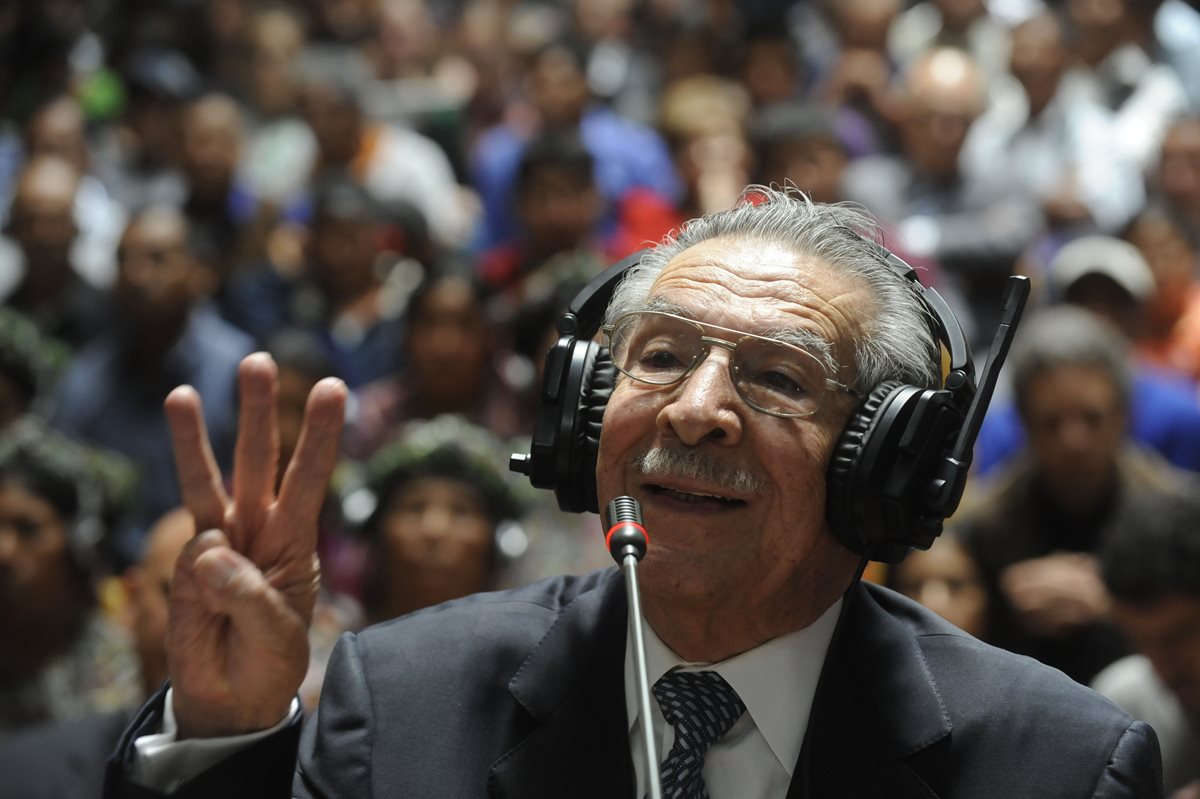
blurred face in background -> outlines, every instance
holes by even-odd
[[[1069,0],[1065,5],[1066,12],[1077,33],[1075,38],[1077,51],[1088,63],[1093,64],[1105,55],[1120,38],[1125,15],[1124,0]]]
[[[898,0],[843,0],[834,6],[837,11],[836,22],[843,49],[857,48],[882,53],[886,53],[888,32],[895,17],[901,9]]]
[[[1126,412],[1113,381],[1103,370],[1084,366],[1064,366],[1044,370],[1026,389],[1027,396],[1021,398],[1021,416],[1042,483],[1064,510],[1083,515],[1105,500],[1115,478],[1116,460],[1126,431]]]
[[[69,557],[67,524],[55,507],[32,491],[19,478],[0,477],[0,648],[5,654],[0,660],[0,672],[21,671],[29,665],[20,656],[31,643],[47,636],[48,621],[71,603],[77,578]]]
[[[911,69],[906,82],[907,93],[901,130],[905,153],[920,168],[936,181],[947,182],[956,179],[959,169],[959,157],[969,129],[982,109],[984,88],[978,69],[966,54],[948,48],[936,51],[916,62]]]
[[[1138,249],[1150,268],[1155,278],[1155,292],[1146,305],[1146,314],[1152,333],[1165,334],[1182,316],[1191,298],[1189,289],[1195,284],[1196,252],[1182,228],[1172,219],[1164,215],[1146,214],[1135,220],[1127,230],[1125,238]]]
[[[235,171],[240,160],[242,136],[240,111],[235,101],[228,96],[212,94],[188,106],[184,114],[184,132],[181,164],[187,177],[193,195],[215,201],[223,201],[232,186]]]
[[[759,35],[748,43],[741,67],[741,81],[747,89],[755,107],[767,106],[794,98],[801,80],[801,68],[794,46],[784,33],[777,36]]]
[[[791,180],[799,188],[808,194],[814,202],[831,203],[840,201],[842,176],[847,164],[847,156],[838,141],[817,136],[779,140],[768,147],[763,163],[763,177],[766,184],[777,183],[782,185],[785,180]]]
[[[205,294],[211,285],[211,276],[193,257],[188,248],[186,220],[178,213],[168,209],[155,209],[143,213],[130,224],[122,238],[118,250],[118,276],[115,288],[117,301],[124,312],[139,329],[169,329],[182,326],[193,304]]]
[[[354,298],[361,295],[377,283],[374,266],[380,243],[380,225],[367,215],[321,214],[314,222],[311,241],[314,276],[327,296],[335,302]]]
[[[943,25],[950,30],[958,32],[964,31],[973,21],[986,14],[986,8],[983,0],[935,0],[934,4],[937,8],[942,18]]]
[[[1017,26],[1013,31],[1010,68],[1013,75],[1022,85],[1029,100],[1031,115],[1037,115],[1048,105],[1055,95],[1068,63],[1069,54],[1066,49],[1059,23],[1051,14],[1041,14]]]
[[[1195,219],[1200,219],[1200,119],[1190,119],[1178,122],[1169,128],[1162,145],[1157,177],[1157,184],[1172,206]]]
[[[282,9],[272,9],[258,13],[253,19],[249,30],[250,60],[249,78],[252,98],[257,110],[269,116],[279,115],[292,110],[296,100],[296,86],[291,72],[305,41],[303,30],[295,16]]]
[[[530,68],[527,79],[527,91],[546,128],[570,128],[578,124],[590,97],[590,93],[582,65],[577,62],[575,54],[564,48],[549,48],[538,56]]]
[[[67,160],[81,174],[87,170],[88,160],[84,115],[76,100],[64,97],[54,101],[41,108],[30,121],[27,136],[27,144],[30,157],[43,155],[54,156]]]
[[[195,527],[191,514],[182,508],[161,518],[150,531],[141,563],[128,569],[122,577],[129,600],[130,624],[142,669],[143,690],[148,694],[157,689],[167,677],[167,659],[165,642],[168,617],[168,599],[176,561],[183,548],[195,533]]]
[[[937,540],[928,551],[912,551],[905,560],[893,566],[889,581],[893,588],[938,614],[948,621],[974,636],[982,638],[986,635],[987,595],[978,567],[968,553],[956,539],[944,537]]]
[[[125,121],[134,138],[138,156],[143,161],[155,166],[164,166],[176,163],[181,135],[181,107],[177,102],[144,93],[138,93],[131,97],[125,115]]]
[[[355,99],[345,95],[333,86],[318,82],[311,82],[302,87],[300,95],[300,107],[303,118],[311,129],[317,141],[322,163],[326,166],[345,166],[355,157],[361,144],[363,125],[361,108]]]
[[[377,25],[375,37],[376,53],[376,66],[381,77],[400,78],[416,73],[422,73],[428,65],[433,63],[444,50],[441,33],[433,14],[425,0],[382,0],[377,11]]]
[[[492,567],[492,544],[494,527],[482,497],[471,485],[449,478],[429,477],[413,480],[396,489],[388,502],[379,530],[387,566],[388,579],[399,582],[418,608],[483,590],[487,586]]]
[[[447,277],[438,281],[411,310],[407,343],[410,374],[429,412],[460,410],[475,404],[486,378],[490,352],[490,334],[481,301],[477,300],[469,280],[457,277]]]
[[[1192,719],[1200,719],[1200,598],[1193,594],[1172,594],[1148,603],[1117,602],[1113,609],[1113,617],[1132,641],[1135,649],[1147,657],[1162,680],[1180,701]]]
[[[77,234],[74,212],[75,199],[79,184],[79,173],[66,161],[57,157],[47,156],[32,159],[21,174],[10,211],[9,232],[21,247],[30,273],[26,279],[35,280],[42,275],[33,273],[48,270],[56,274],[69,267],[69,253]]]
[[[532,250],[541,255],[571,251],[589,244],[593,228],[602,213],[602,199],[591,180],[582,180],[570,170],[546,165],[534,169],[518,192],[517,208],[520,221],[527,235]]]

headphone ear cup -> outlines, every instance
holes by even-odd
[[[548,356],[545,384],[531,449],[529,477],[534,486],[554,490],[561,511],[569,512],[598,512],[595,477],[601,425],[608,399],[612,392],[615,371],[606,348],[593,341],[563,336]]]
[[[826,517],[835,536],[844,546],[859,555],[865,554],[872,541],[867,531],[862,529],[861,521],[862,510],[854,505],[868,500],[856,487],[860,482],[860,472],[864,467],[864,454],[869,437],[880,417],[879,410],[902,384],[898,381],[884,381],[861,400],[849,418],[834,448],[827,473]]]
[[[847,423],[831,458],[827,481],[827,518],[836,537],[851,551],[881,562],[898,562],[913,548],[927,549],[941,531],[943,516],[931,503],[941,481],[940,469],[963,424],[962,415],[952,407],[952,393],[946,390],[926,389],[890,380],[877,387],[863,401]]]
[[[599,512],[596,482],[596,471],[601,428],[606,406],[614,388],[616,371],[607,349],[593,342],[588,342],[592,351],[587,361],[591,368],[584,373],[579,390],[572,453],[571,483],[579,499],[577,511]]]

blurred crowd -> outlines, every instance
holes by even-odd
[[[1170,791],[1200,779],[1200,214],[1200,9],[1182,0],[52,0],[0,0],[0,639],[0,739],[46,722],[109,713],[115,724],[166,676],[163,635],[172,561],[193,530],[180,504],[162,400],[185,382],[200,392],[217,464],[230,470],[236,433],[236,365],[250,351],[270,351],[280,370],[281,475],[297,441],[307,392],[322,376],[337,375],[352,389],[341,463],[328,496],[319,545],[326,588],[313,625],[313,665],[303,698],[315,703],[325,656],[340,632],[472,592],[605,565],[595,517],[561,515],[552,496],[507,473],[507,454],[526,450],[555,318],[591,276],[697,215],[732,205],[751,184],[794,184],[820,202],[859,202],[879,220],[883,241],[949,301],[982,363],[998,322],[1005,278],[1019,272],[1034,281],[1026,318],[978,442],[973,486],[936,547],[872,578],[886,581],[983,639],[1047,661],[1147,717],[1160,731]]]

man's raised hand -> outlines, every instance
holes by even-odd
[[[268,355],[256,352],[242,361],[239,372],[240,410],[231,498],[227,495],[208,440],[198,394],[187,385],[174,390],[165,401],[183,499],[194,517],[198,533],[179,558],[171,591],[167,649],[179,738],[233,735],[273,726],[284,718],[308,667],[307,630],[318,588],[319,566],[316,556],[317,522],[339,447],[346,396],[345,385],[330,377],[318,383],[309,395],[301,438],[276,495],[276,465],[279,453],[276,367]]]

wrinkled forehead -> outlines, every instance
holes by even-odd
[[[874,309],[871,293],[864,281],[783,243],[728,238],[708,240],[677,254],[663,269],[650,288],[646,301],[647,309],[663,310],[729,329],[772,336],[794,330],[796,336],[826,342],[840,363],[849,364],[856,340]]]

